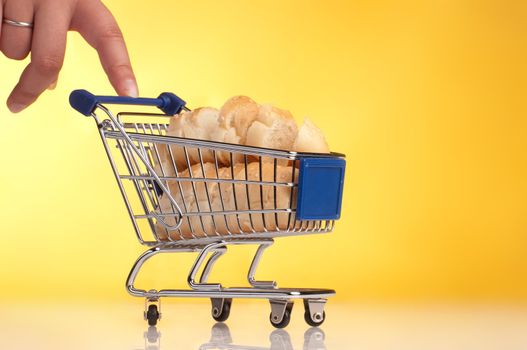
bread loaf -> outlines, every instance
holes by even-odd
[[[183,212],[189,214],[183,216],[180,229],[169,232],[160,223],[156,224],[155,230],[159,240],[167,240],[169,233],[172,240],[217,236],[222,235],[281,230],[285,230],[292,221],[284,210],[291,207],[291,198],[297,198],[292,186],[279,185],[292,183],[293,170],[291,166],[276,165],[276,175],[273,163],[262,163],[260,173],[260,163],[252,162],[245,169],[245,164],[237,164],[232,167],[224,167],[217,170],[213,164],[207,163],[202,166],[197,164],[186,170],[179,175],[181,181],[175,180],[168,181],[168,187],[173,197]],[[158,214],[171,214],[163,218],[170,227],[177,223],[177,213],[172,206],[167,195],[163,194],[159,201]],[[274,212],[253,214],[243,213],[228,213],[232,211],[246,211],[248,210],[270,210]],[[264,183],[238,183],[213,181],[215,179],[256,181]],[[213,180],[207,182],[202,181],[203,177]],[[184,179],[194,178],[193,183]],[[202,215],[196,217],[197,212]]]
[[[211,141],[290,151],[322,153],[328,153],[329,149],[322,133],[312,122],[307,119],[299,130],[291,112],[265,104],[261,106],[247,96],[236,96],[226,101],[220,110],[208,107],[196,109],[190,112],[184,112],[171,118],[167,132],[167,136]],[[161,145],[157,147],[160,160],[154,159],[157,171],[162,167],[166,176],[171,176],[186,169],[190,166],[203,162],[217,162],[221,166],[228,166],[232,163],[244,162],[244,154],[218,150],[214,152],[206,147],[199,151],[197,147],[190,145],[185,148],[174,144],[169,147]]]
[[[155,144],[154,164],[157,175],[174,178],[167,181],[167,186],[173,198],[183,213],[180,227],[175,230],[167,230],[160,220],[173,227],[178,221],[179,217],[167,194],[162,194],[158,201],[156,211],[160,218],[155,225],[155,233],[160,241],[208,237],[247,233],[284,230],[294,225],[293,217],[286,211],[295,205],[290,200],[296,200],[296,189],[290,185],[297,181],[292,163],[285,158],[274,161],[271,157],[259,157],[241,152],[230,152],[220,148],[213,150],[209,147],[199,148],[198,144],[191,142],[185,146],[178,144]],[[321,131],[307,118],[299,129],[290,112],[268,105],[260,105],[247,96],[237,96],[228,100],[220,110],[207,107],[181,113],[171,118],[167,136],[210,141],[298,152],[329,153],[329,148]],[[247,210],[270,210],[270,212],[249,214]],[[231,180],[241,180],[249,182],[235,183]]]

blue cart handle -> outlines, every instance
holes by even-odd
[[[161,94],[158,98],[139,98],[115,96],[97,96],[85,90],[75,90],[70,94],[69,101],[71,106],[80,113],[86,116],[91,116],[98,104],[112,104],[131,105],[154,106],[160,108],[166,115],[174,115],[179,113],[185,106],[186,102],[174,94],[166,92]]]

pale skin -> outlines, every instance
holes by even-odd
[[[33,23],[33,28],[18,27],[0,22],[0,51],[10,59],[21,60],[30,55],[30,62],[21,74],[20,79],[8,98],[7,105],[11,112],[18,113],[36,101],[45,90],[55,86],[64,61],[67,31],[77,31],[98,52],[102,66],[118,95],[137,97],[138,93],[137,85],[123,37],[118,25],[113,16],[100,0],[1,0],[0,18]]]

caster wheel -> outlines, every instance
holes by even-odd
[[[153,304],[148,306],[148,310],[146,314],[146,316],[149,326],[153,326],[157,325],[157,323],[160,317],[160,315],[159,313],[156,305]]]
[[[226,298],[228,299],[223,299],[222,306],[218,306],[214,304],[219,304],[212,301],[213,306],[212,307],[212,316],[215,321],[219,322],[223,322],[227,320],[230,314],[231,305],[232,303],[232,299],[230,298]]]
[[[270,317],[270,321],[272,325],[276,328],[280,328],[279,329],[287,327],[287,326],[290,322],[292,308],[293,304],[292,303],[287,306],[282,319],[280,322],[276,322],[273,318],[273,314],[271,312]]]
[[[314,320],[312,319],[310,314],[309,311],[305,311],[304,316],[304,318],[307,324],[313,327],[317,327],[323,324],[325,320],[325,311],[324,311],[320,320]]]

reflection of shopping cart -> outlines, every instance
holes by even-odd
[[[140,243],[152,247],[136,260],[125,285],[132,296],[146,297],[145,317],[152,326],[161,318],[159,297],[206,297],[212,300],[212,316],[216,321],[227,320],[233,298],[269,298],[271,305],[270,321],[277,328],[285,327],[289,322],[294,299],[304,299],[305,319],[312,326],[320,325],[325,319],[324,307],[327,297],[334,294],[334,290],[277,288],[275,281],[257,281],[254,275],[264,250],[272,244],[274,237],[331,232],[340,213],[345,164],[343,155],[305,154],[166,136],[166,117],[186,109],[185,102],[173,94],[165,93],[156,99],[95,96],[84,90],[77,90],[70,95],[70,103],[78,112],[94,118]],[[134,286],[135,279],[144,262],[156,254],[169,252],[198,252],[197,258],[188,276],[189,289],[142,290]],[[228,245],[258,245],[258,247],[248,273],[250,287],[226,288],[220,284],[206,283],[215,261],[225,253]],[[164,113],[122,112],[114,115],[105,104],[156,106]],[[185,171],[176,163],[174,152],[182,154],[185,161]],[[221,168],[219,158],[228,160],[228,169]],[[252,179],[246,170],[250,167],[258,176]],[[204,170],[206,166],[213,169],[213,176]],[[290,174],[283,178],[283,169],[289,169]],[[169,210],[163,210],[163,201],[168,204]],[[194,207],[187,206],[187,201],[193,201]],[[193,174],[190,169],[197,167],[198,172]],[[232,196],[229,205],[226,196]],[[205,164],[205,158],[213,161]]]
[[[270,347],[259,347],[251,345],[237,345],[233,344],[231,333],[227,325],[221,323],[217,323],[212,327],[211,334],[211,338],[209,342],[200,346],[199,350],[212,350],[216,349],[229,350],[294,350],[289,333],[283,329],[275,330],[269,335]],[[304,334],[303,350],[325,350],[326,348],[324,342],[325,337],[324,333],[321,329],[314,327],[310,327]]]
[[[270,347],[261,347],[253,345],[239,345],[233,344],[231,333],[228,326],[223,323],[217,323],[212,326],[210,341],[200,346],[198,350],[212,350],[216,349],[229,350],[293,350],[294,348],[292,344],[290,335],[287,331],[282,329],[274,330],[269,336]],[[326,350],[325,341],[325,335],[323,331],[316,327],[311,327],[305,331],[304,335],[303,350]],[[161,335],[156,326],[149,326],[148,330],[143,333],[145,350],[161,350],[161,343],[160,341]]]
[[[158,331],[156,326],[149,326],[147,330],[143,333],[144,343],[144,350],[160,350],[161,348],[161,333]]]

